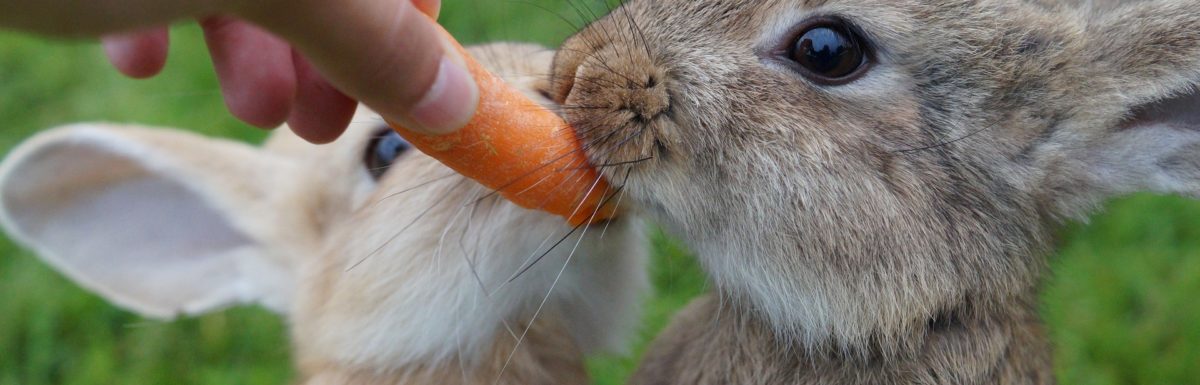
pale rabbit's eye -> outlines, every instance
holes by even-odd
[[[831,19],[820,19],[805,23],[788,48],[787,59],[794,63],[800,73],[814,82],[825,85],[842,85],[861,77],[870,62],[867,47],[863,39],[842,21]]]
[[[398,134],[389,128],[384,128],[377,133],[369,143],[364,158],[364,165],[372,177],[377,180],[381,178],[390,168],[395,161],[412,149],[412,145],[405,140]]]

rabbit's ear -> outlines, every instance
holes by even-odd
[[[1064,163],[1077,165],[1075,176],[1083,178],[1084,186],[1063,186],[1059,191],[1090,186],[1094,193],[1101,193],[1095,199],[1101,199],[1142,191],[1185,195],[1200,198],[1200,94],[1188,93],[1145,105],[1131,112],[1131,117],[1115,129],[1110,130],[1097,140],[1085,144]]]
[[[270,198],[272,183],[292,165],[246,145],[174,131],[100,125],[75,125],[47,131],[15,149],[0,167],[0,211],[5,229],[16,241],[35,250],[41,258],[83,286],[113,302],[148,316],[166,318],[184,314],[196,314],[239,303],[260,303],[282,312],[289,304],[293,285],[291,268],[265,240],[272,238]]]
[[[1193,1],[1145,1],[1120,8],[1092,22],[1089,32],[1090,46],[1087,61],[1098,66],[1102,78],[1111,80],[1109,94],[1093,86],[1088,92],[1106,96],[1102,105],[1080,108],[1087,116],[1103,116],[1100,128],[1092,120],[1082,124],[1082,131],[1059,131],[1052,140],[1056,162],[1063,168],[1049,174],[1050,191],[1061,199],[1062,209],[1072,216],[1081,216],[1087,213],[1077,211],[1114,196],[1143,191],[1182,194],[1200,198],[1200,94],[1196,91],[1200,82],[1200,9]],[[1116,115],[1104,115],[1115,109]]]
[[[1192,91],[1200,81],[1200,9],[1194,1],[1158,0],[1152,1],[1131,2],[1088,23],[1088,61],[1102,66],[1106,76],[1115,80],[1113,85],[1129,105],[1134,106],[1157,102],[1167,98]]]

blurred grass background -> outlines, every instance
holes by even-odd
[[[1070,226],[1062,231],[1061,252],[1052,259],[1053,273],[1046,285],[1042,308],[1056,347],[1056,365],[1062,384],[1200,384],[1200,213],[1200,203],[1169,197],[1137,196],[1115,202],[1090,224]],[[262,309],[242,308],[202,317],[171,322],[148,321],[111,306],[75,286],[6,239],[0,237],[0,385],[89,384],[284,384],[292,378],[285,324]],[[225,110],[197,28],[187,25],[174,28],[171,58],[165,74],[153,80],[135,81],[122,78],[106,65],[97,45],[84,42],[53,42],[0,32],[0,151],[6,151],[39,129],[76,121],[101,120],[188,128],[214,135],[257,141],[265,135],[232,119]],[[579,1],[547,0],[505,1],[463,0],[446,2],[442,21],[464,42],[517,40],[556,45],[586,19],[603,13],[603,5],[584,9]],[[704,277],[681,245],[656,235],[653,275],[658,292],[650,300],[637,352],[668,322],[671,313],[705,290]],[[620,384],[635,367],[637,357],[595,357],[589,362],[597,384]]]

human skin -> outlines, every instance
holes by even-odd
[[[0,28],[62,38],[104,37],[106,54],[120,71],[135,78],[154,76],[162,69],[168,52],[167,23],[191,18],[200,19],[228,107],[235,116],[255,126],[274,127],[287,120],[294,131],[309,141],[320,143],[331,141],[341,134],[354,112],[356,99],[380,112],[385,117],[431,134],[449,133],[463,126],[475,112],[479,92],[456,52],[450,50],[434,24],[441,0],[289,0],[122,0],[98,1],[48,0],[44,1],[0,0]]]

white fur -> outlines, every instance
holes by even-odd
[[[619,348],[631,323],[633,312],[646,282],[643,253],[635,246],[643,243],[637,223],[618,222],[600,239],[601,228],[590,228],[582,241],[574,234],[512,283],[505,283],[533,259],[540,256],[569,231],[559,217],[489,200],[472,215],[469,202],[483,195],[485,190],[473,186],[474,194],[454,195],[456,181],[449,181],[406,195],[404,207],[374,208],[387,214],[356,218],[369,227],[395,227],[393,232],[381,232],[357,241],[329,263],[313,264],[308,274],[320,275],[335,271],[344,272],[326,304],[327,310],[312,327],[317,345],[332,348],[332,356],[360,365],[380,365],[456,358],[473,359],[493,341],[496,333],[522,335],[520,323],[529,321],[551,292],[541,316],[555,309],[567,316],[569,327],[585,352]],[[434,206],[447,194],[454,203],[417,219],[427,207]],[[416,220],[438,232],[401,229]],[[384,304],[360,312],[362,301]]]
[[[4,163],[0,175],[0,215],[7,231],[69,277],[119,305],[155,317],[196,314],[239,303],[259,303],[291,316],[295,339],[304,356],[351,366],[393,370],[410,366],[436,366],[451,359],[476,362],[497,337],[517,338],[535,314],[561,319],[583,351],[620,351],[636,320],[641,296],[648,287],[642,225],[632,217],[580,230],[508,285],[506,281],[571,230],[562,218],[488,197],[477,207],[470,203],[487,195],[487,190],[454,174],[430,158],[415,152],[405,155],[377,185],[363,169],[362,154],[370,136],[379,129],[379,117],[363,111],[338,145],[319,147],[297,141],[285,129],[263,149],[166,130],[87,124],[50,130],[16,149]],[[443,179],[403,194],[396,193],[437,178]]]

